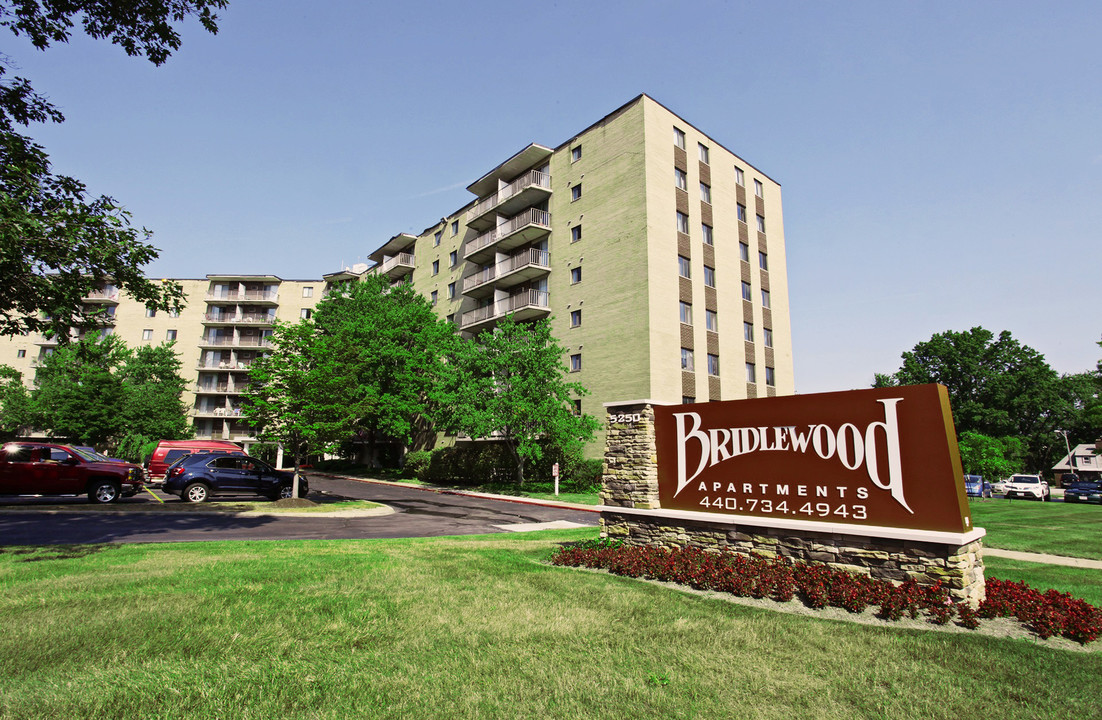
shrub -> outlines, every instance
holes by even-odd
[[[426,481],[432,457],[432,452],[423,450],[410,452],[406,455],[402,473],[402,476],[408,478],[415,478],[421,481]]]

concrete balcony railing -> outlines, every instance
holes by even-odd
[[[269,347],[271,344],[270,338],[264,337],[200,337],[200,346],[217,347]]]
[[[464,255],[465,259],[473,259],[495,245],[504,250],[520,245],[539,235],[551,230],[551,214],[546,211],[530,208],[479,235],[467,243]]]
[[[88,301],[98,301],[117,302],[119,299],[119,289],[114,289],[110,290],[92,290],[84,299]]]
[[[400,277],[412,272],[414,269],[415,258],[413,253],[401,253],[391,257],[385,258],[383,262],[374,269],[374,273],[385,275],[390,278]]]
[[[212,302],[277,302],[278,298],[278,291],[241,291],[224,290],[208,292],[206,296],[206,300]]]
[[[251,361],[247,362],[243,361],[239,361],[235,363],[229,362],[201,362],[197,365],[196,369],[200,371],[206,371],[210,372],[221,371],[247,371],[251,365]]]
[[[507,258],[493,266],[485,268],[479,272],[463,278],[463,292],[468,293],[495,280],[508,278],[525,270],[546,271],[550,270],[548,251],[528,248]],[[530,278],[517,278],[517,283]]]
[[[530,289],[483,307],[464,313],[461,322],[461,329],[470,330],[475,327],[504,317],[508,315],[514,315],[519,321],[547,313],[550,309],[548,292]]]
[[[206,313],[204,316],[204,323],[221,324],[240,324],[263,325],[269,325],[274,323],[275,316],[266,313],[256,314]]]

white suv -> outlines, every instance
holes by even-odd
[[[1049,484],[1038,475],[1014,475],[1006,482],[1005,497],[1009,499],[1015,497],[1032,498],[1042,501],[1048,500],[1050,495]]]

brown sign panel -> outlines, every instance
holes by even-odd
[[[966,532],[973,529],[962,479],[962,471],[946,388],[937,384],[670,406],[655,407],[659,495],[662,508],[814,522],[852,524],[947,532]]]

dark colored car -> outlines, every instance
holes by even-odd
[[[964,475],[966,492],[969,497],[975,497],[988,498],[992,497],[992,487],[991,483],[983,479],[983,477],[978,475]]]
[[[185,456],[172,465],[166,473],[162,491],[179,496],[186,502],[204,502],[213,495],[224,494],[252,494],[266,496],[273,500],[292,497],[293,473],[275,469],[259,459],[244,455],[232,455],[221,453],[197,453]],[[299,480],[299,497],[305,497],[308,492],[308,479],[300,473]]]
[[[109,503],[135,494],[143,488],[144,473],[140,467],[132,464],[100,460],[101,456],[88,454],[73,447],[61,444],[30,442],[9,442],[0,449],[0,495],[87,495],[90,502]]]
[[[1074,475],[1064,475],[1063,482],[1065,503],[1090,502],[1096,502],[1102,504],[1102,479],[1095,478],[1089,479],[1084,479]]]

